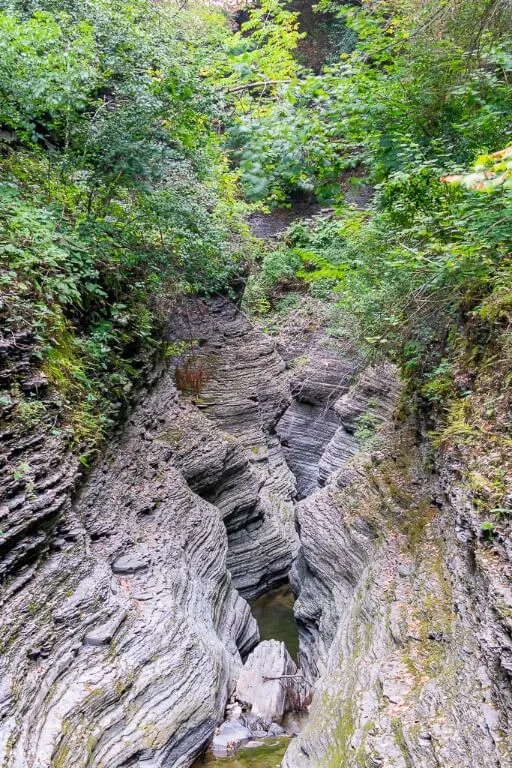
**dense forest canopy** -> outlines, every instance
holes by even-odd
[[[512,125],[512,9],[508,0],[406,0],[320,1],[313,14],[328,32],[329,50],[321,69],[308,62],[306,36],[315,34],[289,3],[263,0],[235,13],[216,5],[135,0],[3,0],[0,11],[0,318],[3,333],[29,342],[33,359],[58,393],[64,414],[55,428],[68,430],[71,444],[85,452],[95,445],[141,378],[141,358],[161,348],[162,327],[177,295],[229,293],[250,262],[254,265],[245,305],[257,314],[273,310],[272,290],[292,278],[311,294],[337,307],[337,334],[350,333],[371,358],[384,355],[398,362],[418,398],[443,415],[434,435],[440,445],[451,438],[468,445],[477,433],[493,465],[475,484],[499,511],[507,488],[501,476],[511,450],[507,397],[492,401],[493,375],[510,391],[512,191],[510,146]],[[280,245],[264,256],[250,236],[244,217],[251,208],[290,204],[298,198],[318,201],[330,209],[313,224],[293,226]],[[15,390],[1,394],[1,408],[27,422],[54,418],[41,403]]]

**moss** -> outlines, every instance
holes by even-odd
[[[512,606],[508,605],[502,601],[498,600],[495,604],[494,607],[500,618],[505,619],[512,619]]]
[[[23,398],[16,406],[15,416],[24,427],[33,427],[42,422],[46,413],[46,407],[43,402],[36,400],[30,400]]]
[[[65,768],[69,764],[70,750],[69,746],[63,745],[58,747],[56,754],[52,756],[50,764],[50,768]]]
[[[405,740],[401,723],[396,717],[391,720],[391,726],[395,740],[404,758],[405,763],[408,768],[414,768],[414,765],[411,759],[409,750],[407,744]]]

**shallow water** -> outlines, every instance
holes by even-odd
[[[243,748],[237,751],[236,755],[223,758],[215,758],[213,755],[209,754],[195,762],[193,768],[202,768],[202,766],[217,766],[217,768],[278,768],[281,762],[289,743],[289,738],[281,738],[270,741],[261,743],[261,745],[255,747]]]
[[[251,609],[260,629],[261,640],[275,639],[284,642],[292,658],[297,662],[299,646],[298,628],[293,615],[293,607],[295,598],[290,588],[287,584],[268,592],[251,602]]]

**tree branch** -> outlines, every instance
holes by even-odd
[[[290,78],[283,80],[279,80],[259,81],[251,83],[245,84],[230,88],[224,89],[226,93],[233,93],[251,89],[256,88],[261,86],[266,87],[272,85],[277,85],[291,82]]]

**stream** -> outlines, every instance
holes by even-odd
[[[215,765],[219,768],[278,768],[289,744],[290,739],[287,736],[264,743],[259,743],[255,746],[251,746],[240,749],[236,754],[228,757],[220,758],[216,757],[209,753],[195,762],[192,768],[202,768],[200,766]]]
[[[288,584],[286,584],[269,591],[251,602],[251,611],[258,624],[261,641],[273,639],[283,641],[289,653],[296,663],[298,662],[299,648],[299,641],[298,628],[294,616],[293,609],[295,597]]]
[[[284,642],[289,653],[297,664],[299,653],[299,634],[293,611],[295,597],[288,583],[270,590],[257,598],[250,603],[252,613],[258,624],[260,632],[260,641],[269,640],[278,640]],[[223,768],[278,768],[290,741],[290,734],[298,732],[303,716],[299,713],[288,713],[283,720],[283,726],[287,734],[281,737],[249,742],[249,744],[237,750],[235,754],[225,757],[217,757],[209,752],[195,762],[192,768],[215,764]]]

